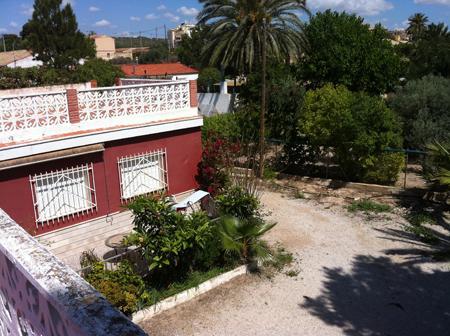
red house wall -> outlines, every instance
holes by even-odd
[[[197,188],[195,177],[197,170],[197,165],[201,158],[201,132],[199,128],[166,133],[105,143],[105,151],[101,152],[11,169],[0,172],[0,207],[31,234],[36,235],[62,228],[91,219],[124,210],[123,204],[121,201],[119,175],[117,163],[118,158],[129,155],[134,155],[159,149],[166,149],[168,170],[169,194],[176,194]],[[97,203],[97,207],[94,212],[65,219],[36,226],[29,175],[33,175],[67,168],[73,166],[81,165],[93,162]]]

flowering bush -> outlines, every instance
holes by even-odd
[[[233,164],[233,158],[240,152],[240,146],[237,142],[233,142],[210,131],[206,138],[202,155],[202,160],[198,165],[198,172],[196,179],[199,184],[201,189],[207,191],[213,196],[217,195],[220,191],[226,187],[229,182],[229,178]]]

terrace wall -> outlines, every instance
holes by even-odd
[[[147,334],[113,307],[93,288],[73,271],[59,261],[21,228],[0,208],[0,336],[17,336],[21,335],[40,336],[56,335],[61,336],[121,336],[125,335],[142,336]]]

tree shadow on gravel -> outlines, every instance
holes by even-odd
[[[402,265],[394,263],[387,257],[375,257],[359,255],[354,258],[351,270],[347,271],[340,268],[324,268],[325,277],[321,294],[315,298],[304,296],[300,306],[330,325],[340,327],[345,335],[396,336],[435,336],[450,335],[450,272],[436,271],[432,272],[424,272],[418,267],[414,265]]]

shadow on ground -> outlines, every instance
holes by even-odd
[[[375,257],[359,255],[354,258],[350,272],[339,268],[324,268],[325,278],[321,294],[315,298],[304,297],[304,301],[298,305],[330,325],[340,327],[346,335],[395,336],[441,336],[450,334],[450,272],[435,271],[431,273],[422,271],[418,266],[393,263],[388,257]]]

